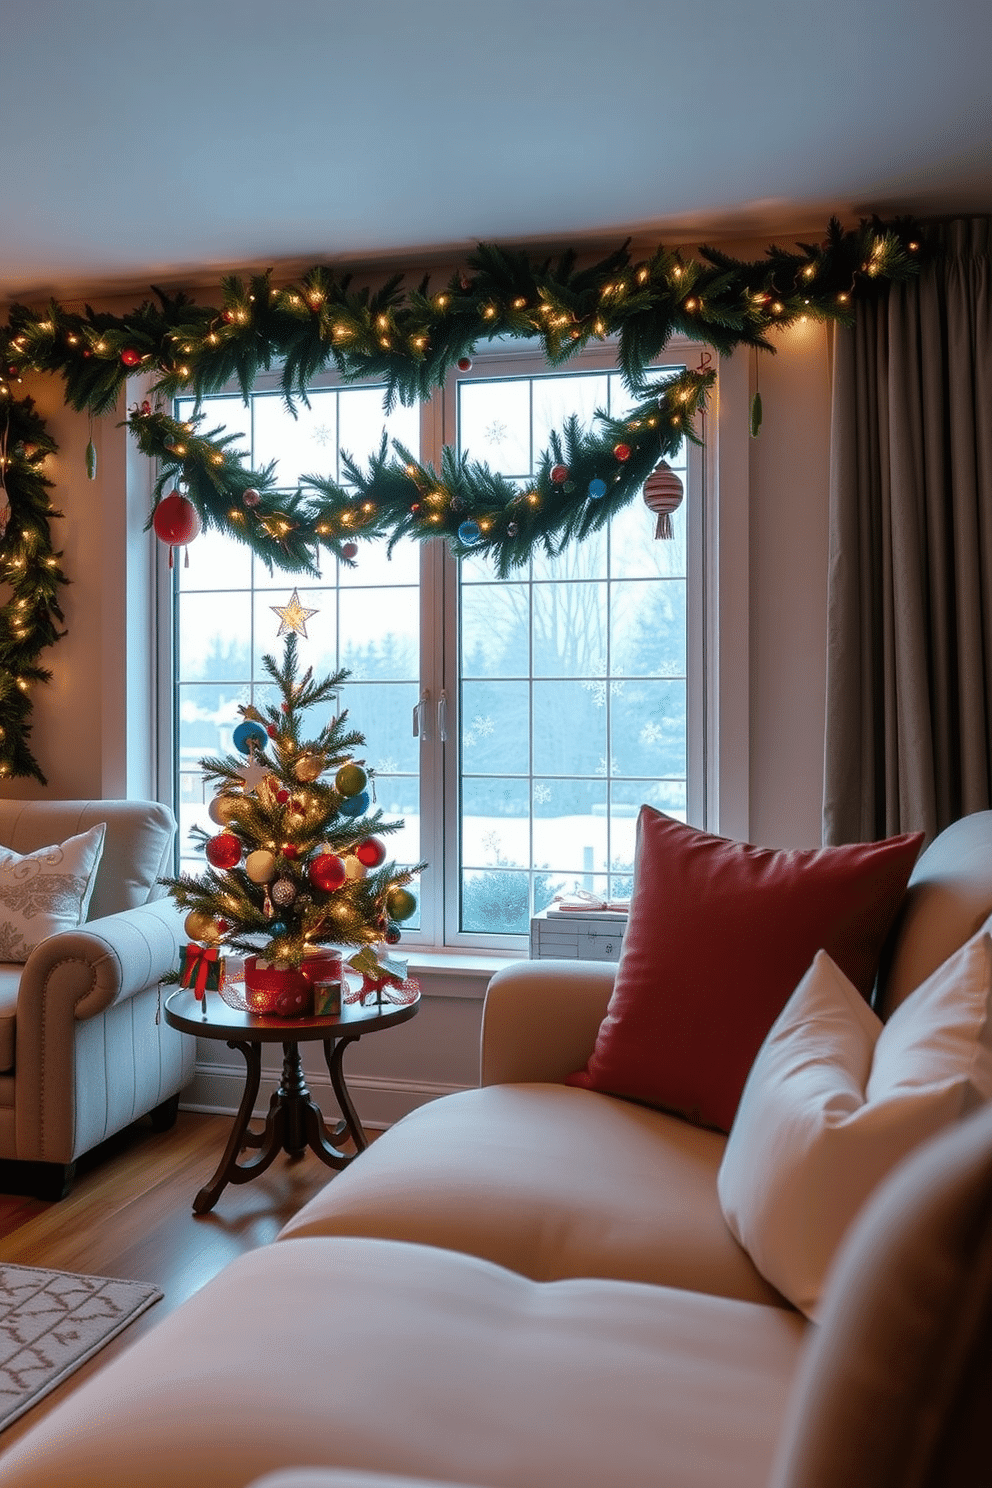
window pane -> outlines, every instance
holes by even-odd
[[[619,898],[629,894],[637,813],[642,800],[686,816],[686,502],[674,514],[674,540],[655,540],[656,518],[638,497],[599,531],[552,559],[539,553],[507,582],[498,583],[479,557],[461,560],[462,930],[505,934],[510,921],[524,933],[523,878],[511,869],[529,867],[530,908],[541,909],[563,885]],[[499,457],[484,449],[489,464],[518,480],[530,479],[552,429],[560,431],[571,414],[588,428],[599,410],[620,416],[631,402],[617,373],[570,372],[515,377],[502,385],[483,378],[460,383],[460,452],[498,443]],[[685,445],[669,463],[687,484]],[[513,805],[512,830],[500,783]],[[513,905],[499,908],[500,893]]]
[[[361,543],[354,570],[325,553],[321,578],[267,570],[247,546],[207,533],[190,547],[190,565],[176,567],[178,757],[176,763],[184,851],[194,821],[212,833],[198,760],[207,755],[234,753],[231,738],[238,702],[278,706],[279,696],[262,664],[266,654],[282,661],[284,610],[295,592],[308,615],[298,640],[299,668],[311,667],[318,679],[346,667],[353,676],[329,708],[348,709],[352,725],[366,736],[366,746],[360,752],[375,771],[375,798],[388,818],[404,818],[404,829],[388,839],[389,854],[404,864],[420,860],[420,757],[411,733],[411,714],[419,693],[419,544],[399,544],[393,561],[386,561],[384,542]],[[381,388],[318,387],[291,413],[280,393],[261,389],[253,393],[247,409],[239,397],[206,399],[204,427],[238,429],[254,469],[275,459],[277,486],[292,490],[302,475],[313,474],[340,479],[339,442],[345,443],[360,465],[378,452],[383,430],[397,434],[419,459],[419,409],[401,409],[385,418]],[[326,704],[304,720],[304,737],[315,737],[328,721]],[[193,408],[189,399],[176,404],[177,416],[188,417]]]

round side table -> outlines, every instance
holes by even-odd
[[[295,1155],[311,1149],[326,1166],[340,1170],[368,1145],[343,1078],[342,1062],[345,1049],[362,1036],[404,1023],[417,1014],[420,998],[404,1004],[344,1003],[340,1015],[296,1018],[260,1015],[230,1007],[217,993],[209,993],[201,1003],[190,990],[173,991],[164,1004],[167,1024],[194,1037],[220,1040],[242,1053],[246,1062],[245,1088],[228,1142],[213,1178],[194,1196],[193,1211],[198,1214],[209,1212],[228,1183],[245,1183],[265,1172],[280,1151]],[[321,1041],[332,1088],[343,1119],[330,1131],[306,1083],[299,1050],[300,1043]],[[263,1130],[253,1130],[250,1124],[260,1082],[262,1044],[281,1043],[283,1048],[282,1080],[271,1099]],[[344,1153],[336,1144],[347,1133],[355,1144],[355,1153]],[[245,1149],[257,1149],[251,1158],[238,1162]]]

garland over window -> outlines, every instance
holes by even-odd
[[[410,289],[396,276],[379,289],[353,288],[350,277],[316,265],[290,286],[273,285],[271,272],[223,279],[223,303],[208,307],[162,291],[127,314],[73,313],[53,301],[43,313],[15,304],[0,337],[9,448],[23,441],[22,422],[32,419],[34,451],[53,449],[34,410],[16,396],[16,382],[26,370],[59,373],[69,406],[98,416],[115,408],[131,372],[154,375],[152,399],[130,409],[127,422],[142,452],[160,463],[154,506],[177,485],[203,522],[247,543],[266,563],[294,572],[317,573],[322,547],[351,564],[357,538],[445,537],[456,554],[486,553],[502,577],[525,562],[539,543],[549,554],[599,528],[639,492],[655,464],[695,434],[694,423],[716,375],[705,366],[653,386],[645,371],[674,334],[700,340],[725,355],[740,345],[771,349],[770,332],[805,318],[850,322],[856,296],[875,283],[905,279],[918,272],[924,249],[914,223],[868,221],[849,231],[833,220],[823,243],[769,248],[761,261],[742,261],[705,246],[696,257],[663,247],[635,262],[625,245],[589,267],[580,267],[574,250],[536,263],[527,252],[484,244],[440,291],[424,281]],[[383,381],[387,404],[427,399],[456,367],[467,368],[476,345],[499,337],[538,338],[551,365],[563,364],[590,342],[617,337],[619,365],[633,403],[621,419],[598,415],[596,429],[582,429],[574,419],[553,435],[525,489],[446,447],[439,470],[421,465],[403,447],[383,445],[365,469],[344,461],[351,490],[314,473],[292,495],[277,495],[275,468],[252,472],[223,429],[203,430],[201,417],[180,425],[163,410],[179,392],[203,396],[237,381],[246,398],[259,373],[281,362],[283,392],[291,409],[317,374],[334,365],[344,380]],[[7,685],[46,678],[34,665],[41,648],[57,638],[53,584],[64,582],[38,509],[33,528],[15,525],[19,556],[48,579],[30,593],[31,627],[20,637],[10,608],[28,595],[22,588],[3,612],[0,646],[9,632],[25,649],[0,656],[0,772],[41,774],[23,743],[30,704]],[[11,485],[31,481],[36,504],[45,484],[31,462],[5,466]]]

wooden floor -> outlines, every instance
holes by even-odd
[[[238,1255],[270,1242],[286,1220],[333,1177],[333,1172],[310,1153],[294,1160],[282,1154],[263,1175],[242,1186],[227,1186],[210,1215],[193,1216],[192,1197],[214,1171],[230,1130],[232,1118],[180,1112],[175,1128],[157,1134],[144,1122],[117,1136],[82,1162],[70,1196],[55,1204],[0,1193],[0,1261],[156,1283],[165,1296],[62,1385],[0,1435],[0,1479],[3,1451],[88,1377],[164,1317]]]

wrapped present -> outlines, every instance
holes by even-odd
[[[194,943],[187,943],[180,948],[180,984],[186,988],[192,988],[198,1001],[205,998],[206,990],[219,990],[224,976],[224,961],[216,946],[207,947]]]

